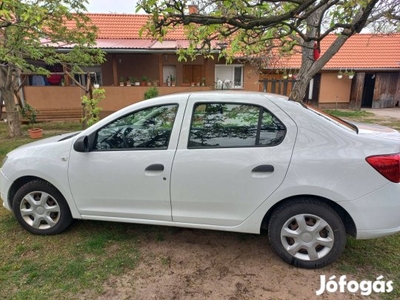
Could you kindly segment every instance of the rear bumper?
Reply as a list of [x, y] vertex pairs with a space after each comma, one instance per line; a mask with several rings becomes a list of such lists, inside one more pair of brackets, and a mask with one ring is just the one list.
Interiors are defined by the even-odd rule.
[[348, 201], [338, 202], [350, 215], [355, 223], [357, 231], [357, 239], [369, 239], [381, 237], [393, 234], [400, 232], [400, 184], [390, 183], [381, 188], [356, 200]]

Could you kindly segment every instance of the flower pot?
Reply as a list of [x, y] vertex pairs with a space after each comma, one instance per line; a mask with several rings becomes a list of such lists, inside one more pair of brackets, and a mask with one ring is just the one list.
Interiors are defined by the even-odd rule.
[[99, 84], [95, 84], [93, 85], [95, 89], [97, 89], [101, 86]]
[[353, 79], [354, 77], [354, 75], [349, 75], [349, 79]]
[[339, 75], [341, 74], [337, 75], [337, 77], [338, 79], [342, 79], [343, 75]]
[[33, 139], [41, 138], [43, 135], [43, 129], [41, 128], [31, 128], [33, 129], [28, 129], [29, 136]]

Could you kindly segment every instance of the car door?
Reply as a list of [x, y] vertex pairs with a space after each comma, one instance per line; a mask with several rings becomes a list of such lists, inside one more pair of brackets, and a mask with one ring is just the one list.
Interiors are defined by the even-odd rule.
[[190, 98], [187, 107], [187, 113], [185, 117], [178, 147], [174, 162], [172, 176], [171, 199], [173, 221], [177, 222], [226, 226], [236, 226], [250, 216], [279, 186], [283, 181], [288, 168], [292, 153], [297, 129], [293, 121], [279, 108], [261, 96], [253, 100], [241, 98], [237, 99], [230, 94], [228, 99], [221, 94], [221, 99], [210, 99], [203, 95]]
[[109, 220], [138, 219], [171, 221], [170, 194], [170, 175], [173, 157], [176, 150], [177, 141], [185, 103], [181, 101], [180, 105], [172, 103], [143, 108], [123, 116], [98, 129], [93, 133], [94, 149], [86, 154], [72, 150], [68, 171], [71, 189], [76, 205], [83, 218], [88, 219], [92, 218]]

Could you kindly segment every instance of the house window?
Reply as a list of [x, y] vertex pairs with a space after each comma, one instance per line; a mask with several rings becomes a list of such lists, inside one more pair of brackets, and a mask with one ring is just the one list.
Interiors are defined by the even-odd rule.
[[[87, 79], [88, 73], [91, 78], [91, 83], [94, 84], [96, 83], [100, 85], [103, 85], [102, 78], [102, 73], [100, 65], [95, 67], [90, 67], [82, 68], [83, 74], [75, 74], [74, 77], [81, 85], [86, 86], [87, 83]], [[74, 85], [74, 83], [71, 84]]]
[[172, 82], [176, 80], [176, 66], [163, 66], [163, 83], [164, 83], [169, 86], [171, 86]]
[[216, 88], [219, 89], [227, 89], [234, 88], [238, 89], [243, 88], [243, 65], [216, 65], [215, 68]]

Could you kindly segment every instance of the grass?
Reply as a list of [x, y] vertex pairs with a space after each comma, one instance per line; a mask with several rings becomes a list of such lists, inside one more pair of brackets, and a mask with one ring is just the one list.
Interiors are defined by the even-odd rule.
[[[101, 222], [75, 222], [71, 229], [64, 234], [53, 236], [37, 236], [29, 234], [19, 226], [12, 214], [1, 207], [0, 212], [0, 289], [2, 299], [37, 299], [76, 298], [84, 290], [97, 295], [101, 292], [103, 282], [111, 275], [117, 275], [134, 268], [138, 260], [137, 235], [135, 225]], [[27, 134], [27, 126], [23, 126], [24, 136], [12, 139], [8, 138], [6, 124], [0, 123], [0, 161], [12, 149], [32, 141]], [[53, 122], [39, 124], [44, 130], [44, 137], [79, 130], [81, 125], [77, 122]]]
[[400, 131], [400, 120], [396, 118], [389, 118], [391, 117], [383, 118], [377, 116], [371, 112], [360, 110], [355, 111], [351, 110], [325, 110], [326, 112], [343, 119], [355, 122], [359, 122], [379, 124], [393, 128]]
[[[129, 224], [85, 221], [76, 221], [70, 230], [63, 234], [54, 236], [36, 236], [28, 233], [20, 227], [11, 213], [0, 207], [0, 291], [3, 299], [80, 298], [96, 298], [102, 293], [102, 285], [110, 276], [122, 274], [135, 267], [140, 258], [139, 243], [149, 235], [161, 243], [167, 238], [164, 230], [156, 226], [145, 226]], [[385, 299], [400, 299], [400, 234], [391, 236], [372, 240], [357, 240], [349, 238], [344, 255], [332, 266], [336, 276], [343, 274], [363, 280], [374, 280], [382, 274], [385, 280], [392, 280], [394, 284], [394, 292], [381, 297]], [[352, 112], [329, 111], [334, 114], [353, 121], [366, 121], [388, 125], [400, 129], [400, 120], [379, 118], [363, 111]], [[0, 161], [11, 149], [32, 141], [27, 134], [22, 138], [8, 139], [5, 123], [0, 123]], [[80, 123], [53, 123], [41, 123], [45, 137], [80, 129]], [[169, 257], [159, 257], [160, 263], [169, 266]], [[238, 241], [246, 241], [247, 235], [238, 234]]]

